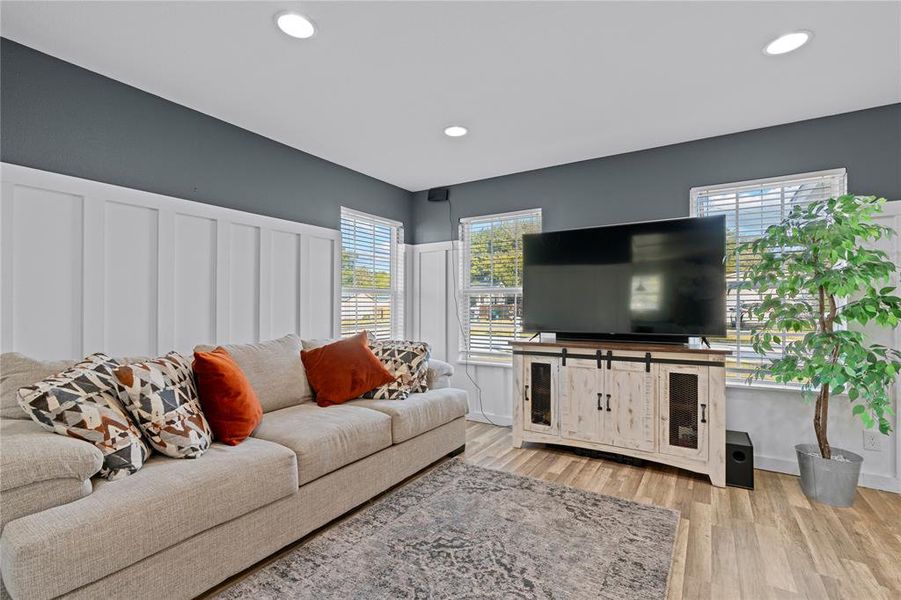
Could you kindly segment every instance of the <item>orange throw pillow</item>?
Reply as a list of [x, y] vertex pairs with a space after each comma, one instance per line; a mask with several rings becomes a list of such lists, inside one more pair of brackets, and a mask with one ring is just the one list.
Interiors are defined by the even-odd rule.
[[351, 337], [314, 349], [301, 351], [301, 356], [308, 379], [316, 395], [316, 401], [319, 406], [329, 406], [357, 398], [362, 394], [373, 389], [395, 380], [394, 376], [390, 373], [368, 347], [368, 337], [365, 331]]
[[215, 439], [229, 445], [237, 445], [250, 436], [262, 419], [263, 411], [257, 396], [243, 372], [235, 361], [224, 348], [219, 347], [210, 352], [195, 352], [193, 366], [201, 407]]

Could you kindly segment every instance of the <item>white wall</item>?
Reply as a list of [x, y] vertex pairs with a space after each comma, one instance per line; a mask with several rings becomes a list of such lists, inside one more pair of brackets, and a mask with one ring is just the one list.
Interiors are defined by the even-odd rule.
[[331, 337], [338, 332], [340, 232], [3, 163], [0, 195], [0, 348], [46, 359], [77, 358], [100, 350], [112, 355], [158, 355], [173, 349], [188, 353], [195, 344], [259, 341], [293, 332], [308, 337]]
[[[414, 297], [411, 335], [415, 338], [431, 341], [435, 355], [455, 365], [454, 385], [470, 391], [470, 419], [508, 425], [512, 416], [512, 373], [510, 367], [479, 364], [463, 365], [459, 360], [459, 329], [453, 292], [457, 278], [456, 249], [449, 241], [412, 246], [413, 264], [411, 282]], [[815, 441], [812, 425], [812, 406], [804, 401], [800, 392], [739, 384], [727, 387], [727, 428], [749, 432], [754, 446], [756, 467], [769, 470], [797, 474], [794, 444]], [[865, 486], [901, 492], [901, 451], [897, 431], [901, 424], [901, 418], [895, 416], [894, 432], [888, 437], [881, 436], [881, 450], [877, 452], [863, 450], [863, 429], [858, 418], [851, 418], [848, 397], [832, 398], [829, 423], [831, 443], [865, 456], [860, 483]], [[879, 221], [901, 233], [901, 201], [890, 203]], [[874, 341], [897, 348], [901, 347], [901, 327], [889, 332], [872, 330]], [[901, 236], [895, 236], [880, 245], [897, 263], [901, 262]], [[901, 406], [901, 386], [895, 385], [895, 407]], [[481, 389], [481, 409], [477, 391], [468, 374]]]

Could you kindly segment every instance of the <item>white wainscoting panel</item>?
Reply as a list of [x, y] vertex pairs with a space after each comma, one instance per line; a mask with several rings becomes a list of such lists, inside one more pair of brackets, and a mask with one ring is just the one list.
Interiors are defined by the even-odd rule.
[[292, 332], [308, 337], [333, 337], [338, 333], [337, 291], [339, 287], [340, 233], [332, 230], [3, 163], [0, 172], [0, 351], [17, 351], [43, 359], [78, 358], [99, 350], [114, 355], [157, 355], [173, 349], [187, 353], [198, 343], [233, 343], [265, 340]]
[[436, 358], [447, 361], [449, 356], [447, 341], [448, 314], [447, 301], [452, 299], [447, 292], [448, 260], [448, 248], [440, 246], [436, 248], [424, 248], [414, 254], [414, 277], [419, 283], [418, 288], [419, 294], [415, 296], [414, 306], [414, 324], [415, 338], [427, 341], [432, 345], [432, 352]]
[[175, 215], [175, 256], [179, 257], [174, 263], [174, 296], [180, 299], [174, 303], [174, 347], [187, 348], [197, 339], [216, 340], [216, 309], [217, 305], [216, 288], [217, 226], [216, 219], [200, 217], [180, 213]]
[[267, 325], [269, 331], [299, 331], [300, 317], [300, 236], [294, 233], [274, 230], [271, 235], [271, 271], [269, 275], [269, 293], [270, 303], [268, 308], [269, 318]]
[[129, 348], [147, 348], [150, 354], [155, 355], [159, 352], [157, 341], [158, 328], [159, 268], [158, 244], [159, 238], [159, 213], [157, 209], [116, 202], [105, 202], [105, 209], [105, 309], [104, 313], [106, 338], [102, 348], [110, 355], [121, 356], [129, 354]]
[[3, 197], [15, 193], [19, 199], [13, 203], [3, 203], [3, 283], [4, 287], [3, 336], [4, 346], [17, 339], [22, 352], [42, 356], [71, 356], [81, 352], [82, 338], [81, 315], [82, 311], [83, 233], [82, 213], [84, 200], [81, 195], [32, 187], [13, 188], [4, 182]]
[[[302, 287], [303, 306], [308, 307], [301, 317], [301, 328], [307, 336], [313, 338], [336, 337], [339, 332], [338, 326], [340, 306], [339, 298], [340, 294], [340, 239], [336, 237], [309, 235], [303, 237], [301, 249], [301, 271], [307, 275]], [[324, 256], [335, 256], [333, 260], [320, 260]]]
[[259, 250], [260, 242], [259, 227], [230, 223], [229, 263], [229, 324], [228, 337], [234, 343], [259, 341], [260, 321], [259, 305], [260, 287]]

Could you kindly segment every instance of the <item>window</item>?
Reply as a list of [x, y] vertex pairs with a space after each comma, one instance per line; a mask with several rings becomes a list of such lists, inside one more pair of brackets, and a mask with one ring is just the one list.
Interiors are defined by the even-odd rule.
[[460, 232], [460, 318], [463, 330], [461, 349], [464, 359], [507, 361], [511, 355], [510, 341], [530, 337], [522, 331], [522, 234], [541, 232], [541, 210], [537, 209], [509, 213], [461, 219]]
[[379, 339], [402, 338], [404, 333], [403, 281], [404, 277], [403, 228], [401, 223], [341, 207], [341, 247], [342, 251], [341, 272], [341, 335], [346, 336], [365, 329], [374, 334]]
[[[758, 325], [748, 317], [748, 310], [762, 300], [759, 291], [738, 288], [743, 282], [743, 268], [756, 259], [752, 254], [744, 253], [740, 255], [736, 253], [737, 245], [759, 238], [769, 226], [778, 223], [794, 206], [846, 193], [846, 174], [844, 169], [833, 170], [730, 184], [693, 188], [691, 192], [691, 215], [704, 216], [725, 215], [727, 248], [726, 267], [727, 300], [726, 311], [727, 334], [725, 338], [709, 340], [714, 347], [730, 350], [732, 354], [727, 360], [727, 378], [744, 381], [766, 357], [756, 354], [751, 346], [751, 329]], [[806, 335], [806, 331], [789, 333], [776, 331], [784, 343]]]

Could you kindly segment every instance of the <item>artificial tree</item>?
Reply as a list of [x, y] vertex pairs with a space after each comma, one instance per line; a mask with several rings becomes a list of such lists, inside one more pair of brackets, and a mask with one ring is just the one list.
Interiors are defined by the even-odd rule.
[[[829, 396], [844, 393], [853, 404], [852, 413], [859, 416], [867, 429], [876, 425], [883, 434], [889, 434], [892, 410], [889, 388], [901, 368], [901, 352], [896, 349], [866, 342], [861, 332], [847, 328], [853, 324], [865, 325], [871, 322], [883, 327], [896, 327], [901, 319], [901, 298], [892, 294], [895, 288], [889, 284], [890, 276], [898, 270], [885, 253], [872, 248], [872, 243], [895, 232], [874, 222], [873, 216], [881, 211], [885, 202], [883, 198], [845, 195], [794, 207], [780, 223], [769, 227], [763, 236], [737, 248], [743, 262], [751, 262], [745, 267], [746, 285], [762, 294], [760, 303], [750, 309], [750, 317], [759, 324], [752, 331], [752, 347], [761, 356], [771, 355], [781, 345], [783, 353], [770, 358], [751, 377], [770, 377], [778, 383], [801, 383], [806, 396], [816, 395], [814, 427], [821, 456], [826, 460], [832, 457], [827, 434]], [[774, 332], [791, 332], [793, 340]]]

